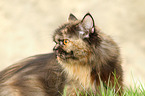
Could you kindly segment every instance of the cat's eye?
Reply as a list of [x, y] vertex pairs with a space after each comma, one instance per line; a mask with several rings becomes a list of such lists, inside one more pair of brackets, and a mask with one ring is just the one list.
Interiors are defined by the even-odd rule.
[[64, 39], [63, 43], [65, 44], [63, 45], [67, 45], [69, 42], [69, 40], [68, 39]]

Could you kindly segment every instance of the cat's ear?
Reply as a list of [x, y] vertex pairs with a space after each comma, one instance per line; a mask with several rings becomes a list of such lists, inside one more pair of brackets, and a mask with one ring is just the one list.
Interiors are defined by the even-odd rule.
[[68, 19], [68, 21], [74, 21], [78, 20], [71, 12]]
[[84, 17], [81, 22], [82, 22], [83, 27], [88, 30], [91, 31], [92, 34], [94, 31], [95, 26], [93, 17], [92, 17], [90, 13], [87, 13]]

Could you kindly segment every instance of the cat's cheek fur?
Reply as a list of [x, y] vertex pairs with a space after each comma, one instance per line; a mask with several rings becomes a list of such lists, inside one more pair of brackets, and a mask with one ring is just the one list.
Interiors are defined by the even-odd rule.
[[88, 54], [90, 50], [90, 49], [83, 40], [79, 38], [80, 39], [75, 40], [71, 40], [69, 44], [64, 47], [64, 49], [68, 52], [73, 51], [74, 52], [74, 56], [81, 59], [80, 57], [84, 57], [88, 56]]

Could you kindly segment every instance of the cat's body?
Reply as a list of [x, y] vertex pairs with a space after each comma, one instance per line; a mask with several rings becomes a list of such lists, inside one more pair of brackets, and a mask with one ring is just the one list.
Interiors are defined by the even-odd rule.
[[64, 87], [65, 81], [64, 72], [63, 74], [61, 66], [57, 63], [57, 62], [54, 54], [41, 54], [43, 55], [38, 55], [27, 58], [11, 66], [0, 72], [0, 96], [61, 96]]
[[[44, 55], [35, 56], [19, 63], [8, 68], [1, 72], [0, 73], [0, 96], [37, 96], [57, 96], [62, 95], [59, 93], [63, 93], [64, 86], [66, 86], [66, 94], [72, 96], [76, 96], [76, 90], [84, 91], [90, 94], [90, 89], [96, 95], [99, 91], [100, 81], [102, 81], [104, 86], [105, 87], [109, 84], [115, 85], [114, 82], [117, 78], [117, 83], [115, 87], [115, 92], [121, 92], [123, 85], [123, 73], [121, 65], [121, 60], [118, 46], [111, 38], [103, 33], [97, 28], [96, 28], [92, 17], [88, 12], [82, 20], [78, 20], [74, 15], [70, 14], [69, 18], [69, 22], [63, 25], [56, 30], [53, 39], [56, 44], [54, 48], [55, 58], [54, 54]], [[114, 76], [115, 73], [116, 79]]]

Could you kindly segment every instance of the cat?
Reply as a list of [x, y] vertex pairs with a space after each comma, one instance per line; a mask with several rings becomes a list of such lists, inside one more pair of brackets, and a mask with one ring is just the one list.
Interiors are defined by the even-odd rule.
[[[69, 18], [67, 23], [63, 25], [55, 31], [55, 33], [53, 37], [56, 44], [54, 48], [54, 52], [55, 52], [58, 63], [61, 65], [67, 75], [67, 79], [66, 88], [67, 95], [74, 96], [76, 95], [76, 90], [82, 91], [84, 90], [89, 93], [90, 89], [92, 90], [94, 94], [96, 94], [101, 81], [103, 82], [104, 87], [106, 86], [107, 88], [108, 83], [108, 81], [110, 85], [115, 86], [115, 92], [121, 92], [121, 91], [123, 87], [123, 72], [121, 64], [121, 60], [120, 51], [118, 46], [113, 40], [110, 36], [108, 36], [102, 32], [101, 32], [99, 28], [95, 26], [95, 23], [93, 18], [91, 14], [87, 13], [83, 18], [82, 20], [78, 20], [73, 14], [70, 14]], [[116, 87], [114, 82], [117, 82]]]
[[15, 64], [10, 66], [4, 70], [0, 72], [0, 96], [62, 96], [65, 83], [65, 76], [60, 65], [57, 63], [56, 58], [54, 53], [49, 53], [51, 54], [42, 54], [34, 56], [29, 57], [23, 60], [22, 60]]
[[[120, 92], [123, 88], [123, 72], [121, 64], [121, 58], [119, 48], [115, 42], [108, 36], [102, 32], [101, 32], [99, 28], [95, 26], [94, 20], [91, 14], [87, 13], [82, 20], [79, 20], [71, 13], [68, 19], [68, 22], [56, 29], [54, 34], [53, 39], [56, 44], [53, 48], [54, 52], [49, 54], [42, 54], [30, 57], [23, 60], [11, 66], [0, 72], [0, 96], [60, 96], [65, 93], [64, 90], [66, 90], [66, 96], [77, 96], [77, 91], [79, 91], [90, 94], [90, 89], [95, 94], [99, 93], [98, 85], [99, 87], [102, 80], [103, 85], [106, 89], [111, 86], [107, 86], [108, 82], [115, 86], [114, 81], [117, 77], [117, 83], [115, 88], [115, 92]], [[115, 73], [115, 78], [114, 76]]]

